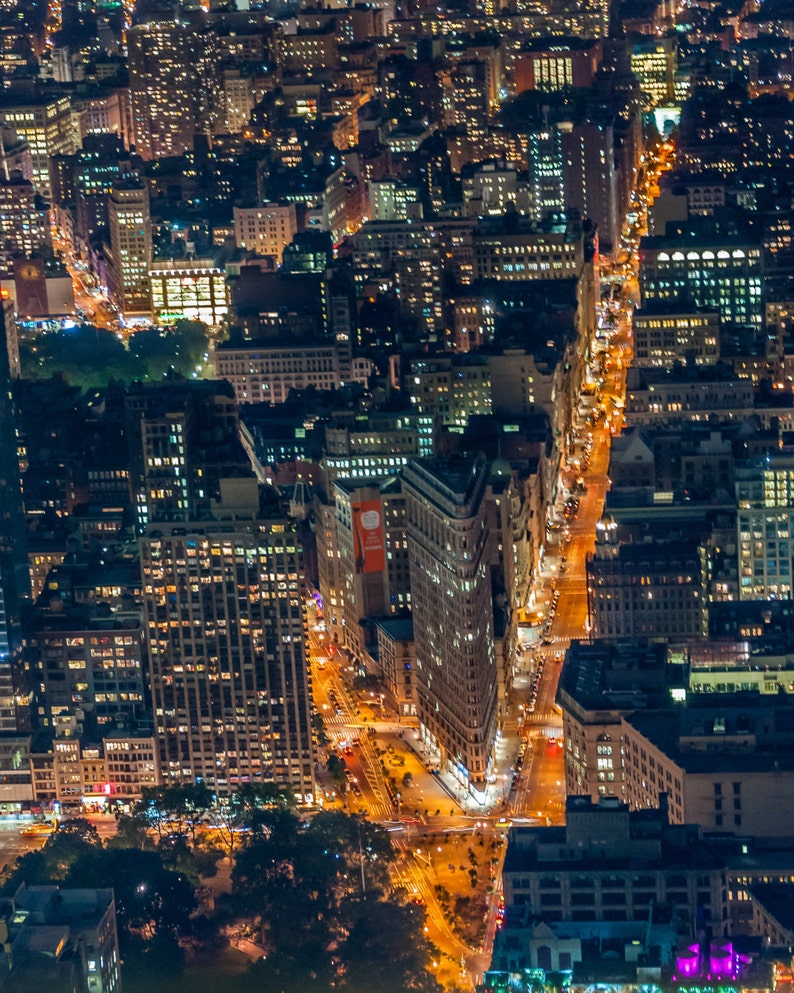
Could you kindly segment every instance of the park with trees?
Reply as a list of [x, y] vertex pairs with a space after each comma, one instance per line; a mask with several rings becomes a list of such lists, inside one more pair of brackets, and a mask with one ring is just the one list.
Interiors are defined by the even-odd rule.
[[20, 354], [23, 376], [30, 379], [47, 379], [54, 375], [64, 375], [70, 384], [85, 389], [106, 387], [110, 378], [126, 381], [159, 381], [168, 376], [193, 377], [203, 365], [209, 342], [207, 326], [203, 322], [179, 319], [170, 327], [141, 329], [122, 339], [117, 333], [88, 324], [77, 325], [72, 328], [23, 335], [20, 341]]
[[[117, 832], [103, 841], [88, 818], [65, 819], [40, 850], [28, 852], [4, 872], [2, 894], [9, 898], [21, 884], [56, 884], [66, 887], [114, 887], [125, 993], [142, 993], [156, 988], [164, 993], [202, 992], [281, 993], [298, 990], [398, 993], [410, 990], [441, 993], [430, 966], [437, 953], [426, 937], [424, 908], [390, 887], [390, 870], [397, 856], [387, 831], [359, 816], [332, 809], [308, 816], [297, 808], [291, 790], [268, 784], [246, 784], [229, 797], [218, 798], [200, 784], [148, 789], [129, 814], [120, 815]], [[244, 963], [238, 955], [232, 974], [223, 971], [231, 938], [248, 935], [247, 946], [259, 952]]]

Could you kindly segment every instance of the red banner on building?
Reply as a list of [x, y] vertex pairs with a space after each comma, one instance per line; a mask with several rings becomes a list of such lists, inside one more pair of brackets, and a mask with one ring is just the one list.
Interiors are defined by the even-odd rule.
[[381, 572], [385, 569], [385, 541], [383, 523], [382, 505], [380, 500], [370, 500], [353, 504], [352, 509], [355, 564], [357, 574]]

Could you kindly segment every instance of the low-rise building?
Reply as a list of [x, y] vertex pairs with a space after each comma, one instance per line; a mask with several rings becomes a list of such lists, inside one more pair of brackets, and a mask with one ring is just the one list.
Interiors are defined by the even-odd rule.
[[[592, 626], [596, 637], [668, 637], [680, 639], [698, 637], [705, 633], [707, 618], [704, 576], [698, 541], [647, 540], [636, 544], [597, 543], [596, 554], [587, 561], [587, 580]], [[605, 529], [602, 534], [615, 533]]]
[[775, 838], [785, 835], [794, 813], [794, 762], [791, 751], [791, 724], [794, 711], [791, 698], [708, 694], [690, 699], [686, 707], [668, 708], [659, 711], [637, 710], [621, 717], [622, 760], [626, 779], [626, 799], [634, 809], [654, 807], [660, 792], [668, 792], [670, 820], [675, 823], [697, 822], [705, 830], [728, 832], [758, 838]]
[[595, 804], [589, 796], [569, 796], [566, 803], [566, 822], [565, 826], [512, 828], [502, 874], [506, 907], [524, 906], [529, 913], [553, 925], [560, 921], [648, 921], [652, 908], [665, 906], [685, 934], [695, 920], [707, 921], [716, 936], [725, 934], [726, 920], [720, 861], [702, 843], [697, 825], [668, 823], [666, 807], [633, 812], [616, 797], [604, 797]]
[[414, 680], [415, 674], [416, 655], [414, 642], [413, 623], [411, 617], [401, 618], [381, 618], [376, 622], [377, 640], [377, 657], [381, 678], [394, 700], [402, 717], [417, 717], [417, 698]]
[[155, 261], [150, 264], [149, 273], [152, 307], [155, 320], [163, 325], [181, 318], [203, 322], [211, 326], [219, 325], [229, 310], [229, 293], [224, 270], [211, 259], [189, 259], [176, 261]]
[[624, 414], [628, 424], [663, 424], [683, 420], [707, 422], [716, 414], [723, 421], [744, 419], [754, 411], [754, 391], [751, 379], [737, 376], [729, 366], [717, 365], [710, 367], [665, 369], [631, 368], [628, 373]]
[[6, 979], [13, 989], [50, 989], [75, 993], [120, 993], [122, 986], [114, 894], [112, 889], [78, 889], [53, 885], [27, 886], [23, 883], [13, 896], [9, 913], [2, 922], [5, 934], [0, 959], [6, 967], [4, 980], [0, 980], [0, 988], [5, 988]]
[[700, 310], [680, 304], [656, 301], [643, 308], [634, 311], [632, 319], [634, 342], [633, 364], [638, 367], [653, 367], [668, 368], [676, 362], [691, 362], [700, 365], [714, 364], [720, 357], [720, 316], [718, 310]]
[[333, 341], [279, 341], [275, 340], [239, 343], [227, 342], [217, 348], [215, 354], [215, 367], [218, 378], [228, 380], [233, 386], [237, 402], [241, 404], [254, 403], [280, 404], [286, 401], [291, 391], [314, 387], [319, 390], [334, 390], [347, 383], [354, 382], [366, 385], [372, 368], [370, 360], [351, 356], [349, 349], [341, 348]]
[[565, 758], [566, 791], [570, 795], [588, 795], [595, 801], [604, 796], [612, 796], [625, 801], [625, 775], [621, 751], [622, 717], [647, 703], [662, 705], [670, 700], [669, 694], [666, 644], [641, 640], [608, 641], [601, 639], [590, 643], [573, 641], [567, 653], [560, 678], [557, 699], [562, 710]]

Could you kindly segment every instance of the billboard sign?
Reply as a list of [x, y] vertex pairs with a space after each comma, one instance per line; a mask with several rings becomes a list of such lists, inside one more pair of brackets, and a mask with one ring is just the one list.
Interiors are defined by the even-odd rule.
[[356, 574], [382, 572], [385, 568], [385, 544], [382, 505], [380, 500], [369, 500], [352, 504], [352, 518]]

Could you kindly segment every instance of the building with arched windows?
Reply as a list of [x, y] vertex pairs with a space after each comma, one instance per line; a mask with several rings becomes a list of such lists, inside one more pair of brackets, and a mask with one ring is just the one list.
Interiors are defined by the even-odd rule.
[[640, 245], [640, 285], [643, 308], [653, 301], [687, 301], [699, 308], [718, 310], [723, 324], [760, 327], [763, 320], [761, 247], [726, 234], [710, 236], [680, 229], [673, 234], [643, 238]]

